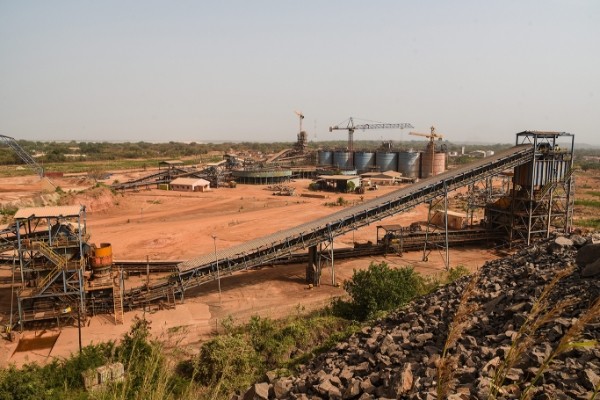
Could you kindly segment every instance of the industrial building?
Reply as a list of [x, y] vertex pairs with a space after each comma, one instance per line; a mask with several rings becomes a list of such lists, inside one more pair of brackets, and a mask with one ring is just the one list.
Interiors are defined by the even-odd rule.
[[192, 178], [177, 178], [170, 183], [170, 189], [174, 191], [193, 192], [206, 192], [210, 190], [210, 182], [204, 179]]
[[361, 186], [360, 177], [356, 175], [320, 175], [317, 182], [320, 186], [321, 190], [331, 190], [340, 192], [344, 192], [348, 191], [350, 183], [352, 187], [357, 188]]
[[[378, 184], [387, 185], [406, 181], [403, 178], [401, 173], [394, 171], [386, 171], [384, 172], [371, 172], [365, 173], [360, 175], [362, 181], [367, 181], [372, 184]], [[407, 180], [411, 180], [410, 178]]]

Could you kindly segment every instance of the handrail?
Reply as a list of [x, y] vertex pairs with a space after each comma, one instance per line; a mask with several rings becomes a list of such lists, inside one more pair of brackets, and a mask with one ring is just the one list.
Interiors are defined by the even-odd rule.
[[54, 252], [51, 247], [50, 247], [43, 242], [35, 242], [31, 244], [33, 248], [37, 248], [42, 254], [55, 264], [55, 266], [40, 282], [37, 287], [40, 290], [44, 288], [58, 272], [64, 269], [66, 265], [66, 260]]

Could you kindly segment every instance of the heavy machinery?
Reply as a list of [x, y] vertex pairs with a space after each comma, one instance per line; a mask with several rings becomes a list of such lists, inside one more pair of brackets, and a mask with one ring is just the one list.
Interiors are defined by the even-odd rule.
[[[353, 152], [353, 134], [356, 129], [362, 129], [363, 131], [367, 129], [395, 129], [414, 128], [411, 124], [407, 123], [392, 124], [382, 123], [363, 124], [359, 125], [355, 125], [352, 116], [347, 121], [346, 126], [341, 126], [345, 121], [335, 126], [329, 128], [330, 133], [334, 130], [348, 130], [348, 152], [351, 153]], [[350, 164], [352, 164], [352, 159], [350, 159]]]
[[430, 140], [428, 144], [427, 149], [429, 153], [431, 161], [431, 173], [433, 176], [434, 166], [435, 150], [435, 146], [434, 142], [437, 138], [437, 140], [443, 140], [443, 136], [437, 133], [435, 126], [430, 127], [431, 133], [409, 132], [410, 135], [428, 137]]

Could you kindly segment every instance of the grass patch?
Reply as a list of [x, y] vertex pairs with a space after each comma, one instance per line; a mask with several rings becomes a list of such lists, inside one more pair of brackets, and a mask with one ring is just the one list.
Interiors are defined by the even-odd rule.
[[586, 194], [593, 196], [600, 197], [600, 191], [590, 191], [586, 192]]
[[160, 200], [147, 200], [147, 203], [152, 204], [162, 204], [162, 201]]
[[181, 364], [180, 369], [188, 377], [192, 378], [209, 392], [211, 397], [226, 396], [233, 391], [243, 392], [254, 382], [264, 377], [267, 371], [274, 370], [289, 374], [291, 369], [330, 349], [337, 343], [346, 339], [360, 327], [347, 320], [334, 316], [328, 308], [305, 315], [299, 307], [296, 312], [281, 320], [274, 320], [267, 317], [253, 316], [248, 324], [235, 325], [230, 317], [221, 324], [228, 332], [203, 344], [198, 356]]
[[575, 201], [575, 205], [590, 207], [596, 208], [600, 208], [600, 201], [594, 200], [576, 199]]
[[593, 218], [589, 219], [583, 219], [575, 220], [573, 221], [574, 225], [582, 227], [594, 228], [595, 229], [600, 230], [600, 218]]

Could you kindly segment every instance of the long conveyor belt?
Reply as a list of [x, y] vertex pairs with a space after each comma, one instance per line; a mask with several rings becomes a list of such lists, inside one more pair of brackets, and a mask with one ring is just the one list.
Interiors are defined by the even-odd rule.
[[475, 162], [420, 181], [411, 185], [307, 223], [219, 251], [216, 256], [212, 253], [178, 264], [178, 270], [169, 281], [157, 283], [146, 289], [136, 288], [128, 290], [124, 293], [124, 303], [131, 306], [139, 303], [165, 297], [167, 292], [171, 288], [181, 295], [188, 289], [216, 279], [216, 258], [222, 272], [227, 274], [257, 266], [320, 243], [330, 241], [336, 237], [430, 201], [446, 193], [498, 174], [503, 171], [531, 161], [533, 157], [533, 149], [531, 145], [519, 145]]

